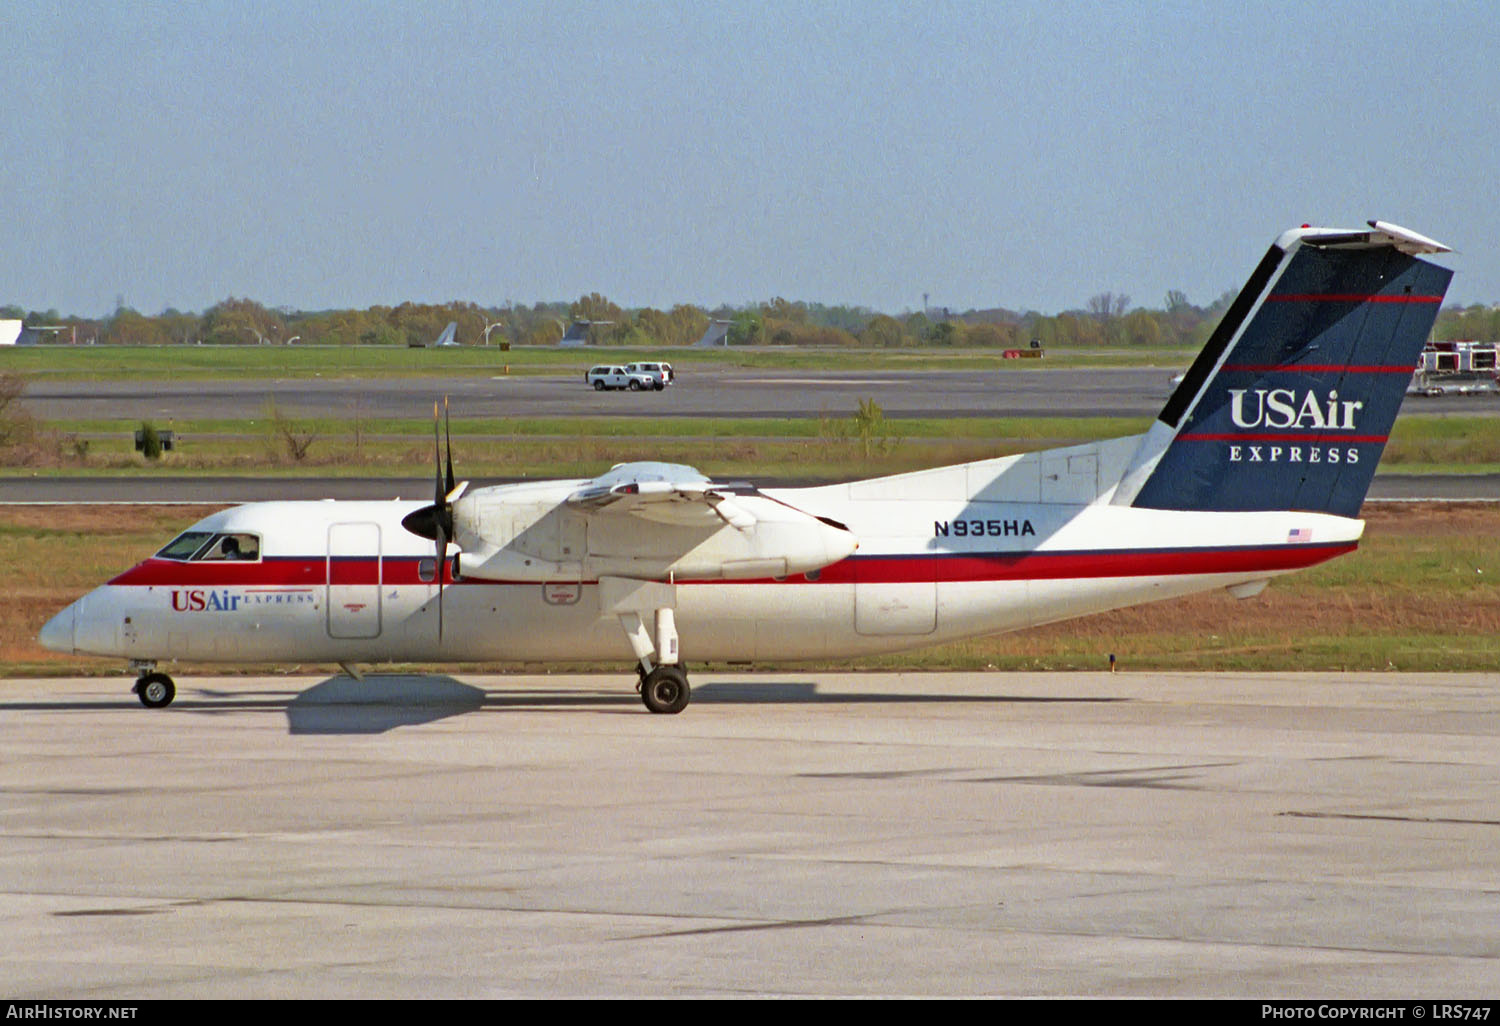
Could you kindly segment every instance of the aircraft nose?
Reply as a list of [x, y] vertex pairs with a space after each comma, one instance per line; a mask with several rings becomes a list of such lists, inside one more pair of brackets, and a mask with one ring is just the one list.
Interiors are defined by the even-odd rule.
[[38, 640], [43, 647], [55, 651], [70, 654], [74, 652], [74, 644], [77, 602], [66, 607], [49, 620], [40, 630]]

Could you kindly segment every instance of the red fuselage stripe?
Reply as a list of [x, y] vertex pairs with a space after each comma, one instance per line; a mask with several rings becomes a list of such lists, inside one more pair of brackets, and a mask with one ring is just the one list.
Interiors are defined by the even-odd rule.
[[[1356, 549], [1355, 542], [1187, 549], [991, 553], [852, 557], [813, 573], [810, 578], [797, 574], [787, 580], [797, 583], [924, 583], [936, 581], [967, 582], [1187, 575], [1289, 570], [1304, 568]], [[187, 563], [152, 558], [113, 579], [110, 585], [191, 588], [236, 587], [280, 587], [294, 591], [327, 584], [327, 559], [269, 559], [253, 563]], [[381, 561], [371, 558], [336, 559], [335, 585], [368, 585], [408, 586], [433, 583], [419, 579], [417, 557], [389, 557]], [[469, 578], [457, 583], [464, 586], [538, 582], [507, 582]], [[732, 583], [780, 583], [767, 579], [758, 582], [738, 581]]]
[[1178, 440], [1193, 441], [1238, 442], [1284, 442], [1289, 441], [1315, 443], [1386, 443], [1389, 437], [1384, 435], [1341, 435], [1319, 432], [1302, 432], [1281, 434], [1257, 433], [1185, 433], [1178, 436]]
[[1392, 295], [1345, 293], [1288, 293], [1284, 294], [1272, 294], [1266, 298], [1266, 302], [1325, 302], [1370, 303], [1425, 304], [1440, 303], [1443, 297], [1439, 295]]
[[1227, 372], [1269, 373], [1274, 372], [1307, 373], [1350, 373], [1373, 374], [1398, 374], [1411, 375], [1417, 369], [1413, 366], [1377, 365], [1355, 365], [1273, 364], [1226, 364], [1222, 369]]

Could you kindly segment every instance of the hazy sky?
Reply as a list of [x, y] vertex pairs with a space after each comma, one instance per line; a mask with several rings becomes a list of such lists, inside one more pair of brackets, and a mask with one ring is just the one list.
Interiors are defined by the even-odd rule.
[[1154, 307], [1175, 287], [1200, 304], [1240, 285], [1279, 231], [1306, 222], [1349, 227], [1378, 216], [1452, 245], [1450, 302], [1500, 302], [1500, 19], [1492, 2], [899, 3], [702, 0], [695, 2], [48, 2], [5, 0], [0, 21], [7, 56], [0, 77], [0, 302], [93, 316], [113, 309], [117, 295], [139, 311], [200, 310], [231, 295], [305, 309], [423, 301], [569, 300], [595, 290], [625, 306], [744, 303], [776, 296], [897, 311], [933, 305], [1063, 310], [1109, 290]]

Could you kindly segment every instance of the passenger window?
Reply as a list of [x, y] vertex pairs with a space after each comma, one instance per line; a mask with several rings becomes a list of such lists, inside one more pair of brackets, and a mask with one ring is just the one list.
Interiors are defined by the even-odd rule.
[[418, 575], [420, 581], [430, 583], [435, 579], [436, 562], [434, 557], [427, 557], [419, 560], [418, 567]]

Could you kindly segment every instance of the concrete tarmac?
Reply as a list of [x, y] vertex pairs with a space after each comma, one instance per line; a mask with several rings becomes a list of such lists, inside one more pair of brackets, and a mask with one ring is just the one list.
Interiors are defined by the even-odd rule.
[[594, 391], [583, 382], [589, 359], [581, 356], [577, 373], [564, 375], [337, 379], [308, 378], [190, 381], [102, 381], [38, 379], [29, 385], [23, 402], [34, 415], [46, 419], [125, 419], [129, 421], [218, 418], [253, 419], [263, 417], [270, 398], [284, 416], [301, 417], [431, 419], [433, 399], [450, 396], [454, 418], [539, 417], [735, 417], [758, 418], [845, 416], [857, 411], [859, 400], [873, 397], [890, 417], [1101, 415], [1146, 416], [1158, 412], [1170, 391], [1169, 371], [1153, 368], [974, 371], [784, 371], [709, 366], [686, 369], [665, 392]]
[[8, 998], [991, 995], [1454, 999], [1500, 996], [1500, 674], [834, 674], [696, 674], [694, 704], [676, 718], [646, 714], [623, 675], [185, 678], [170, 709], [141, 709], [122, 678], [0, 681], [0, 975]]

